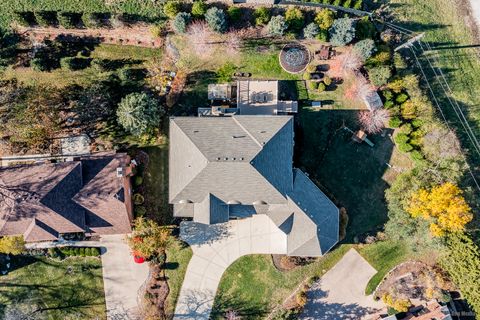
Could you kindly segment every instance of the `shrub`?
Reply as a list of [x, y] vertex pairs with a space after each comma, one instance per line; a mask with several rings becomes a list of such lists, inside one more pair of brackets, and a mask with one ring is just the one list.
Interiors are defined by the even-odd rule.
[[199, 1], [194, 1], [193, 3], [191, 12], [194, 17], [196, 18], [200, 18], [204, 16], [207, 10], [207, 6], [205, 2], [201, 0]]
[[144, 202], [144, 198], [141, 194], [137, 193], [133, 195], [132, 199], [135, 205], [142, 205]]
[[299, 32], [302, 28], [304, 25], [304, 15], [302, 11], [297, 7], [293, 6], [290, 6], [285, 13], [285, 20], [287, 23], [290, 29], [295, 32]]
[[255, 9], [254, 15], [255, 19], [255, 23], [257, 26], [262, 25], [266, 25], [269, 21], [271, 16], [270, 11], [267, 7], [259, 7]]
[[135, 217], [143, 217], [146, 213], [147, 209], [143, 206], [135, 206], [135, 211], [134, 209]]
[[357, 10], [361, 10], [363, 6], [363, 0], [358, 0], [354, 3], [356, 4], [352, 7]]
[[378, 87], [385, 85], [387, 83], [391, 76], [391, 71], [389, 67], [385, 66], [380, 66], [372, 68], [368, 71], [369, 78], [372, 84]]
[[407, 101], [409, 97], [408, 96], [407, 94], [403, 93], [402, 93], [398, 95], [395, 100], [397, 103], [401, 104]]
[[337, 6], [341, 6], [342, 4], [342, 0], [334, 0], [332, 4], [332, 5]]
[[127, 131], [137, 136], [147, 133], [153, 128], [158, 126], [161, 117], [164, 111], [162, 107], [158, 104], [156, 100], [152, 98], [145, 93], [131, 93], [123, 98], [120, 103], [116, 112], [118, 123]]
[[394, 102], [390, 100], [387, 100], [384, 104], [384, 108], [386, 109], [390, 109], [394, 106]]
[[272, 17], [267, 26], [268, 33], [271, 35], [276, 36], [282, 36], [285, 32], [288, 27], [288, 23], [287, 25], [285, 18], [282, 16], [278, 15], [273, 17]]
[[390, 52], [384, 51], [383, 51], [376, 54], [368, 60], [368, 64], [371, 65], [375, 66], [388, 64], [390, 62], [391, 56]]
[[227, 28], [227, 23], [225, 13], [223, 10], [216, 7], [211, 7], [213, 8], [208, 9], [205, 15], [205, 19], [210, 29], [213, 31], [221, 33], [225, 32]]
[[301, 307], [305, 306], [305, 305], [307, 301], [307, 296], [305, 291], [303, 290], [302, 290], [298, 292], [295, 298], [296, 298], [296, 303]]
[[335, 20], [330, 30], [330, 41], [333, 45], [338, 46], [344, 46], [349, 43], [353, 40], [355, 35], [355, 31], [354, 20], [349, 18], [341, 18]]
[[181, 12], [176, 15], [176, 16], [173, 21], [172, 25], [175, 32], [184, 34], [186, 31], [187, 26], [191, 18], [190, 14], [185, 12]]
[[326, 86], [325, 83], [321, 82], [318, 86], [318, 92], [320, 92], [320, 93], [325, 91], [326, 90]]
[[320, 31], [319, 26], [314, 23], [310, 23], [304, 28], [303, 32], [306, 39], [312, 39], [316, 38]]
[[323, 42], [327, 42], [328, 40], [328, 31], [326, 30], [320, 30], [319, 34], [317, 35], [316, 39]]
[[309, 83], [309, 87], [312, 91], [313, 90], [317, 89], [319, 85], [318, 86], [318, 82], [314, 81], [310, 81]]
[[99, 71], [105, 71], [109, 70], [110, 66], [110, 64], [108, 60], [104, 59], [95, 58], [91, 60], [90, 66], [93, 68], [94, 68]]
[[169, 18], [172, 19], [180, 12], [181, 8], [181, 6], [179, 2], [175, 1], [169, 1], [164, 5], [163, 10], [164, 14]]
[[150, 30], [150, 34], [155, 38], [160, 38], [165, 33], [166, 29], [166, 21], [162, 21], [151, 26], [149, 32]]
[[100, 248], [96, 247], [92, 247], [91, 250], [92, 257], [93, 256], [100, 256], [101, 253]]
[[48, 250], [47, 251], [49, 256], [53, 258], [54, 258], [58, 257], [58, 253], [56, 249], [57, 248], [52, 247], [54, 248], [48, 248]]
[[122, 28], [127, 24], [127, 20], [124, 14], [122, 13], [116, 13], [118, 14], [113, 14], [110, 19], [110, 22], [113, 28]]
[[352, 0], [346, 0], [343, 5], [343, 6], [347, 8], [351, 8], [352, 6]]
[[308, 64], [305, 70], [308, 73], [313, 73], [317, 71], [317, 66], [313, 64], [309, 64], [309, 66]]
[[413, 129], [411, 124], [407, 123], [406, 123], [400, 126], [400, 132], [405, 134], [408, 135], [412, 132]]
[[364, 60], [366, 60], [371, 57], [374, 52], [376, 51], [376, 47], [374, 41], [370, 39], [366, 39], [358, 42], [354, 45], [354, 51], [360, 55]]
[[326, 76], [323, 78], [323, 81], [326, 86], [330, 86], [332, 83], [332, 79], [330, 77]]
[[80, 249], [79, 247], [79, 255], [83, 257], [85, 257], [85, 248], [81, 247]]
[[92, 256], [91, 252], [91, 248], [87, 247], [86, 249], [85, 247], [85, 256]]
[[333, 11], [328, 9], [321, 9], [316, 15], [314, 20], [321, 30], [327, 30], [333, 25], [335, 17], [335, 15]]
[[49, 68], [47, 62], [42, 58], [34, 58], [30, 60], [30, 64], [31, 68], [35, 71], [48, 71]]
[[242, 15], [242, 11], [241, 8], [234, 6], [230, 6], [227, 11], [228, 16], [230, 21], [235, 22], [239, 21]]
[[361, 40], [366, 39], [373, 39], [375, 35], [375, 27], [371, 21], [370, 21], [368, 16], [365, 16], [358, 21], [356, 27], [356, 35], [357, 39]]
[[19, 255], [25, 251], [25, 243], [24, 239], [22, 235], [18, 236], [2, 236], [0, 239], [0, 253], [7, 254]]
[[304, 81], [305, 80], [310, 80], [311, 78], [311, 73], [309, 72], [304, 72], [302, 77]]
[[411, 123], [414, 128], [419, 128], [423, 126], [424, 122], [423, 120], [416, 118], [418, 119], [414, 119]]
[[412, 159], [413, 160], [417, 162], [419, 161], [423, 161], [424, 159], [424, 157], [422, 153], [418, 150], [414, 150], [410, 152], [410, 155]]
[[84, 12], [82, 15], [82, 21], [85, 27], [90, 28], [100, 28], [102, 24], [100, 14], [96, 13], [88, 12]]
[[401, 126], [402, 122], [402, 121], [398, 116], [394, 116], [390, 118], [389, 123], [389, 127], [393, 128], [397, 128]]
[[135, 176], [134, 181], [134, 185], [138, 187], [139, 186], [143, 184], [143, 177], [141, 176]]
[[72, 71], [79, 70], [86, 68], [88, 65], [88, 59], [81, 58], [75, 57], [65, 57], [60, 60], [60, 65], [62, 69], [68, 70]]
[[57, 25], [58, 21], [57, 22], [56, 12], [52, 11], [39, 11], [35, 12], [35, 18], [37, 22], [40, 26], [45, 27], [53, 26]]
[[71, 12], [60, 12], [57, 14], [57, 18], [60, 25], [61, 26], [67, 29], [71, 29], [76, 28], [79, 22], [78, 16], [79, 15]]
[[21, 26], [26, 27], [28, 27], [36, 23], [34, 12], [14, 12], [14, 16], [13, 18], [15, 22]]

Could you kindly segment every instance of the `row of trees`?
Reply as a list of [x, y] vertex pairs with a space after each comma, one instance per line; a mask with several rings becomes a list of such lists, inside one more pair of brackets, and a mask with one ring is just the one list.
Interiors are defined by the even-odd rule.
[[82, 13], [61, 11], [38, 11], [32, 12], [30, 11], [14, 12], [14, 21], [18, 24], [25, 27], [35, 26], [48, 27], [56, 27], [60, 26], [67, 29], [80, 28], [93, 28], [112, 27], [116, 28], [121, 27], [133, 21], [128, 15], [122, 14], [113, 14], [93, 12], [86, 12]]

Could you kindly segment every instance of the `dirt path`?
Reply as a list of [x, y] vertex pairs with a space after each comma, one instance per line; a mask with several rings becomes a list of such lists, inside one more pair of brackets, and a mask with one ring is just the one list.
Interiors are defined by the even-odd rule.
[[163, 46], [163, 41], [159, 38], [153, 37], [150, 31], [150, 27], [145, 25], [136, 26], [112, 29], [108, 29], [104, 28], [100, 29], [66, 29], [61, 27], [57, 28], [51, 27], [46, 28], [40, 27], [18, 27], [19, 34], [20, 33], [26, 34], [38, 41], [41, 41], [45, 39], [54, 39], [58, 37], [64, 37], [68, 36], [73, 37], [80, 37], [84, 39], [89, 39], [105, 43], [121, 45], [132, 45], [136, 46], [157, 48]]

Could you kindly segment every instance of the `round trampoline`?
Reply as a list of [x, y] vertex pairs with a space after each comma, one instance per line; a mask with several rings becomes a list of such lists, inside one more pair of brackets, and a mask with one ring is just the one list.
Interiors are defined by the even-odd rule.
[[310, 62], [311, 58], [310, 53], [307, 47], [298, 43], [292, 43], [284, 46], [280, 52], [279, 57], [280, 64], [284, 70], [288, 72], [293, 74], [302, 72]]

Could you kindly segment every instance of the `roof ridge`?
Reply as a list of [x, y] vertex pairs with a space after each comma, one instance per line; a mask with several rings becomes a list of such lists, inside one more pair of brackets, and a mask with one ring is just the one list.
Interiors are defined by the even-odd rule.
[[252, 159], [252, 160], [260, 153], [263, 148], [263, 145], [252, 135], [250, 131], [249, 131], [237, 120], [235, 116], [232, 116], [232, 117], [234, 121], [242, 130], [246, 132], [253, 141], [256, 142], [261, 149], [259, 151]]
[[[293, 249], [292, 250], [288, 250], [288, 243], [291, 243], [291, 241], [287, 242], [287, 248], [288, 254], [289, 254], [297, 250], [312, 240], [313, 240], [317, 239], [320, 244], [320, 242], [318, 238], [317, 233], [310, 238], [307, 240], [303, 242], [299, 245]], [[321, 252], [321, 247], [320, 250]]]

